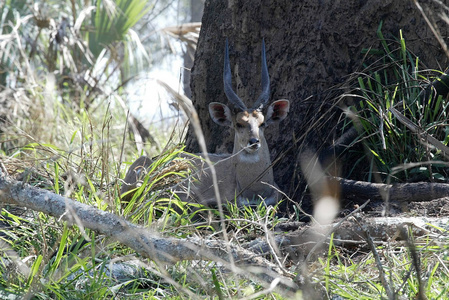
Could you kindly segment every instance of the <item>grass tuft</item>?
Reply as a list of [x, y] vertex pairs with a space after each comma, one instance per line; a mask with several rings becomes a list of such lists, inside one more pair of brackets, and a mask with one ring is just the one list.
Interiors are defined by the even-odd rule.
[[[447, 129], [448, 109], [449, 102], [445, 101], [442, 95], [437, 95], [434, 89], [428, 94], [426, 88], [443, 73], [433, 70], [420, 71], [420, 60], [407, 50], [405, 41], [401, 31], [399, 40], [390, 43], [385, 39], [379, 26], [378, 35], [383, 48], [365, 50], [369, 57], [366, 61], [365, 70], [357, 75], [359, 102], [351, 108], [356, 117], [352, 121], [360, 133], [360, 138], [366, 151], [357, 154], [366, 158], [370, 163], [370, 169], [365, 169], [365, 180], [373, 182], [375, 176], [382, 181], [386, 181], [390, 175], [393, 181], [437, 180], [445, 178], [448, 174], [447, 168], [437, 163], [443, 158], [440, 151], [422, 139], [420, 135], [415, 133], [408, 128], [389, 110], [395, 108], [419, 128], [420, 132], [433, 137], [447, 145], [449, 138]], [[404, 168], [402, 172], [393, 172], [393, 168], [409, 163], [432, 162], [436, 162], [425, 167], [418, 165], [410, 169]], [[358, 160], [357, 166], [363, 165], [363, 160]], [[353, 170], [358, 169], [355, 165]]]

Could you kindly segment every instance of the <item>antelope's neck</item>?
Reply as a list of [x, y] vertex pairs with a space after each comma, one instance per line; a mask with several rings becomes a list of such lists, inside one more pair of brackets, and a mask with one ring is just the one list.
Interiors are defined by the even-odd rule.
[[[243, 150], [233, 157], [236, 170], [236, 179], [239, 189], [245, 189], [244, 194], [250, 195], [258, 194], [262, 191], [268, 191], [272, 189], [269, 186], [260, 182], [265, 182], [274, 186], [274, 181], [273, 172], [271, 166], [271, 160], [270, 155], [266, 141], [261, 141], [261, 146], [259, 150], [256, 154], [248, 154]], [[234, 153], [237, 153], [240, 149], [234, 149]]]

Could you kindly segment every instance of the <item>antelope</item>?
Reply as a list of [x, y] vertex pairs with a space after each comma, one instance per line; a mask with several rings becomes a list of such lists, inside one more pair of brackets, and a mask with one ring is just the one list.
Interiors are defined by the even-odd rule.
[[[249, 109], [235, 92], [232, 87], [232, 77], [229, 56], [228, 42], [226, 40], [223, 77], [224, 88], [230, 107], [222, 103], [216, 102], [209, 103], [209, 112], [212, 119], [216, 124], [233, 128], [235, 132], [233, 154], [208, 154], [209, 159], [214, 165], [217, 176], [220, 198], [230, 202], [236, 201], [238, 206], [251, 205], [257, 205], [263, 201], [266, 205], [275, 205], [280, 198], [277, 186], [274, 180], [269, 148], [264, 135], [264, 130], [268, 125], [279, 122], [287, 116], [289, 109], [289, 101], [284, 99], [278, 100], [267, 106], [270, 95], [270, 80], [266, 61], [265, 42], [262, 43], [262, 93]], [[217, 205], [210, 169], [205, 168], [204, 160], [198, 158], [193, 160], [196, 180], [176, 187], [172, 190], [183, 200], [189, 202], [195, 202], [210, 206]], [[141, 155], [131, 166], [124, 180], [121, 193], [136, 187], [137, 182], [142, 179], [145, 172], [151, 164], [151, 159]]]

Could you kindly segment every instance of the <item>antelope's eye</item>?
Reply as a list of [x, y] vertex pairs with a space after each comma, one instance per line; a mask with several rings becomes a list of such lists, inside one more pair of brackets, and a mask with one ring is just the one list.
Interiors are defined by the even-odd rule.
[[236, 127], [239, 128], [243, 128], [244, 126], [242, 124], [238, 123], [236, 123]]

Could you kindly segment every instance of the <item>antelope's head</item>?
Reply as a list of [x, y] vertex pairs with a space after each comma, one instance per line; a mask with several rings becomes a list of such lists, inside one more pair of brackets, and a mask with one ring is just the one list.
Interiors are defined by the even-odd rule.
[[213, 102], [209, 104], [209, 112], [214, 122], [220, 125], [235, 128], [234, 154], [240, 151], [240, 158], [249, 161], [256, 162], [260, 160], [260, 150], [268, 152], [268, 147], [264, 135], [264, 128], [270, 124], [281, 121], [286, 117], [289, 110], [289, 101], [284, 99], [275, 101], [268, 106], [267, 105], [270, 95], [270, 80], [267, 67], [265, 49], [265, 42], [262, 43], [262, 92], [252, 107], [248, 109], [244, 103], [232, 89], [232, 78], [229, 57], [228, 43], [226, 40], [223, 78], [224, 82], [224, 90], [229, 102], [232, 106], [232, 111], [227, 105], [217, 102]]

